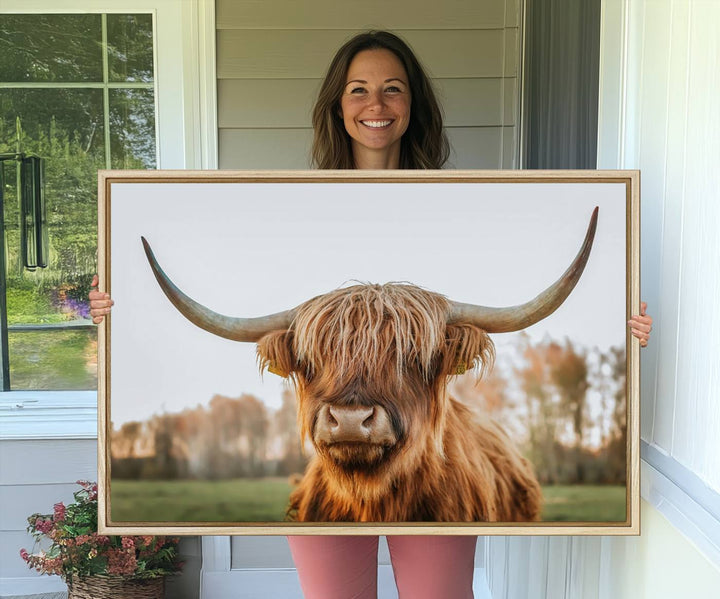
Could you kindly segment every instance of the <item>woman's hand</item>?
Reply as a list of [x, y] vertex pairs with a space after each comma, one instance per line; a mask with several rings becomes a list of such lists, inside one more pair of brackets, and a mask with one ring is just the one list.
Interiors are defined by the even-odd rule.
[[652, 317], [646, 314], [646, 310], [647, 306], [646, 302], [641, 302], [639, 315], [635, 315], [628, 321], [628, 325], [630, 328], [633, 335], [639, 339], [640, 345], [642, 347], [646, 347], [648, 343], [653, 321]]
[[[98, 291], [97, 289], [92, 289], [89, 294], [90, 306], [90, 314], [92, 317], [93, 323], [98, 324], [102, 322], [105, 315], [110, 313], [111, 307], [115, 304], [108, 293]], [[98, 276], [95, 274], [91, 283], [91, 287], [96, 288], [99, 282]]]

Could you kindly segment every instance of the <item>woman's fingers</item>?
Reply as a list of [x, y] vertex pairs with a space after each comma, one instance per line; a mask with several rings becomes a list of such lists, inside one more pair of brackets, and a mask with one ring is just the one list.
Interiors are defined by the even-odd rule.
[[91, 309], [102, 308], [108, 308], [114, 305], [114, 301], [106, 294], [104, 294], [100, 297], [94, 298], [90, 296], [90, 305]]
[[646, 314], [647, 305], [646, 302], [641, 302], [639, 315], [634, 315], [628, 322], [631, 332], [639, 341], [641, 347], [646, 347], [648, 343], [653, 321], [652, 317]]
[[88, 296], [90, 301], [90, 314], [94, 324], [100, 324], [103, 320], [105, 315], [109, 314], [114, 303], [109, 294], [96, 289], [99, 283], [99, 279], [97, 275], [94, 275], [91, 284], [92, 290], [90, 291]]
[[628, 322], [632, 329], [636, 329], [645, 333], [650, 333], [652, 329], [652, 319], [648, 319], [648, 317], [635, 317]]

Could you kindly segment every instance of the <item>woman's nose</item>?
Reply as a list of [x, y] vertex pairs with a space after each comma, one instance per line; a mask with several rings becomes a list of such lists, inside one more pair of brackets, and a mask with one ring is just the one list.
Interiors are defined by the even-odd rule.
[[381, 90], [369, 93], [368, 102], [369, 107], [374, 108], [382, 108], [384, 105], [384, 98]]

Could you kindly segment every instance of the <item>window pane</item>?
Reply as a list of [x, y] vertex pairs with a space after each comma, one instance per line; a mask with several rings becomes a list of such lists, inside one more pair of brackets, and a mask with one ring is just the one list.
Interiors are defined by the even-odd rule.
[[12, 332], [12, 324], [58, 324], [87, 318], [87, 297], [90, 279], [97, 269], [97, 170], [105, 166], [102, 90], [62, 89], [13, 89], [3, 91], [0, 101], [0, 152], [14, 151], [19, 138], [21, 151], [38, 155], [45, 159], [45, 192], [49, 246], [49, 263], [47, 268], [30, 271], [22, 267], [15, 161], [5, 161], [4, 212], [6, 237], [8, 322], [11, 327], [9, 352], [12, 389], [92, 389], [96, 384], [96, 376], [89, 364], [94, 361], [92, 345], [95, 341], [95, 331], [75, 330], [51, 330], [39, 332]]
[[[0, 152], [15, 151], [17, 142], [16, 118], [19, 118], [22, 131], [21, 151], [38, 153], [42, 157], [49, 158], [51, 153], [61, 159], [71, 147], [94, 158], [104, 160], [104, 126], [102, 89], [16, 89], [0, 90], [0, 119], [2, 123], [0, 131]], [[60, 147], [69, 144], [65, 150]]]
[[84, 330], [62, 330], [9, 332], [10, 367], [10, 378], [13, 390], [91, 390], [97, 388], [97, 332], [95, 328]]
[[153, 82], [153, 46], [152, 15], [148, 14], [134, 15], [123, 15], [111, 14], [107, 16], [109, 76], [109, 81]]
[[111, 89], [110, 94], [110, 118], [111, 164], [114, 169], [133, 169], [156, 168], [154, 93], [152, 89], [133, 89], [127, 90]]
[[24, 269], [21, 263], [18, 207], [14, 161], [5, 163], [5, 214], [8, 282], [9, 294], [31, 283], [39, 297], [43, 297], [49, 311], [43, 315], [37, 312], [39, 304], [28, 313], [20, 303], [10, 304], [8, 317], [10, 323], [33, 323], [54, 322], [55, 314], [63, 314], [62, 320], [74, 319], [75, 315], [65, 311], [56, 290], [62, 285], [73, 289], [96, 270], [97, 170], [104, 167], [104, 128], [102, 90], [15, 89], [4, 91], [0, 105], [0, 152], [15, 151], [18, 137], [16, 122], [20, 123], [20, 150], [45, 158], [45, 194], [50, 251], [49, 267], [32, 272]]
[[14, 15], [2, 14], [0, 21], [0, 82], [102, 82], [102, 70], [101, 16], [96, 14], [62, 14], [48, 15], [26, 14]]

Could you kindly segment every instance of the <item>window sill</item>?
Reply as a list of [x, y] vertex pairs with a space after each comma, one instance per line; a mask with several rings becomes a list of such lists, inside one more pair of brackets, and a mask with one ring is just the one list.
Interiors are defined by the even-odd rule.
[[0, 394], [0, 440], [45, 439], [97, 439], [97, 391], [13, 391]]
[[641, 477], [641, 495], [659, 511], [715, 565], [720, 567], [720, 495], [701, 481], [699, 477], [671, 457], [663, 455], [661, 451], [642, 440], [641, 445], [642, 466]]

